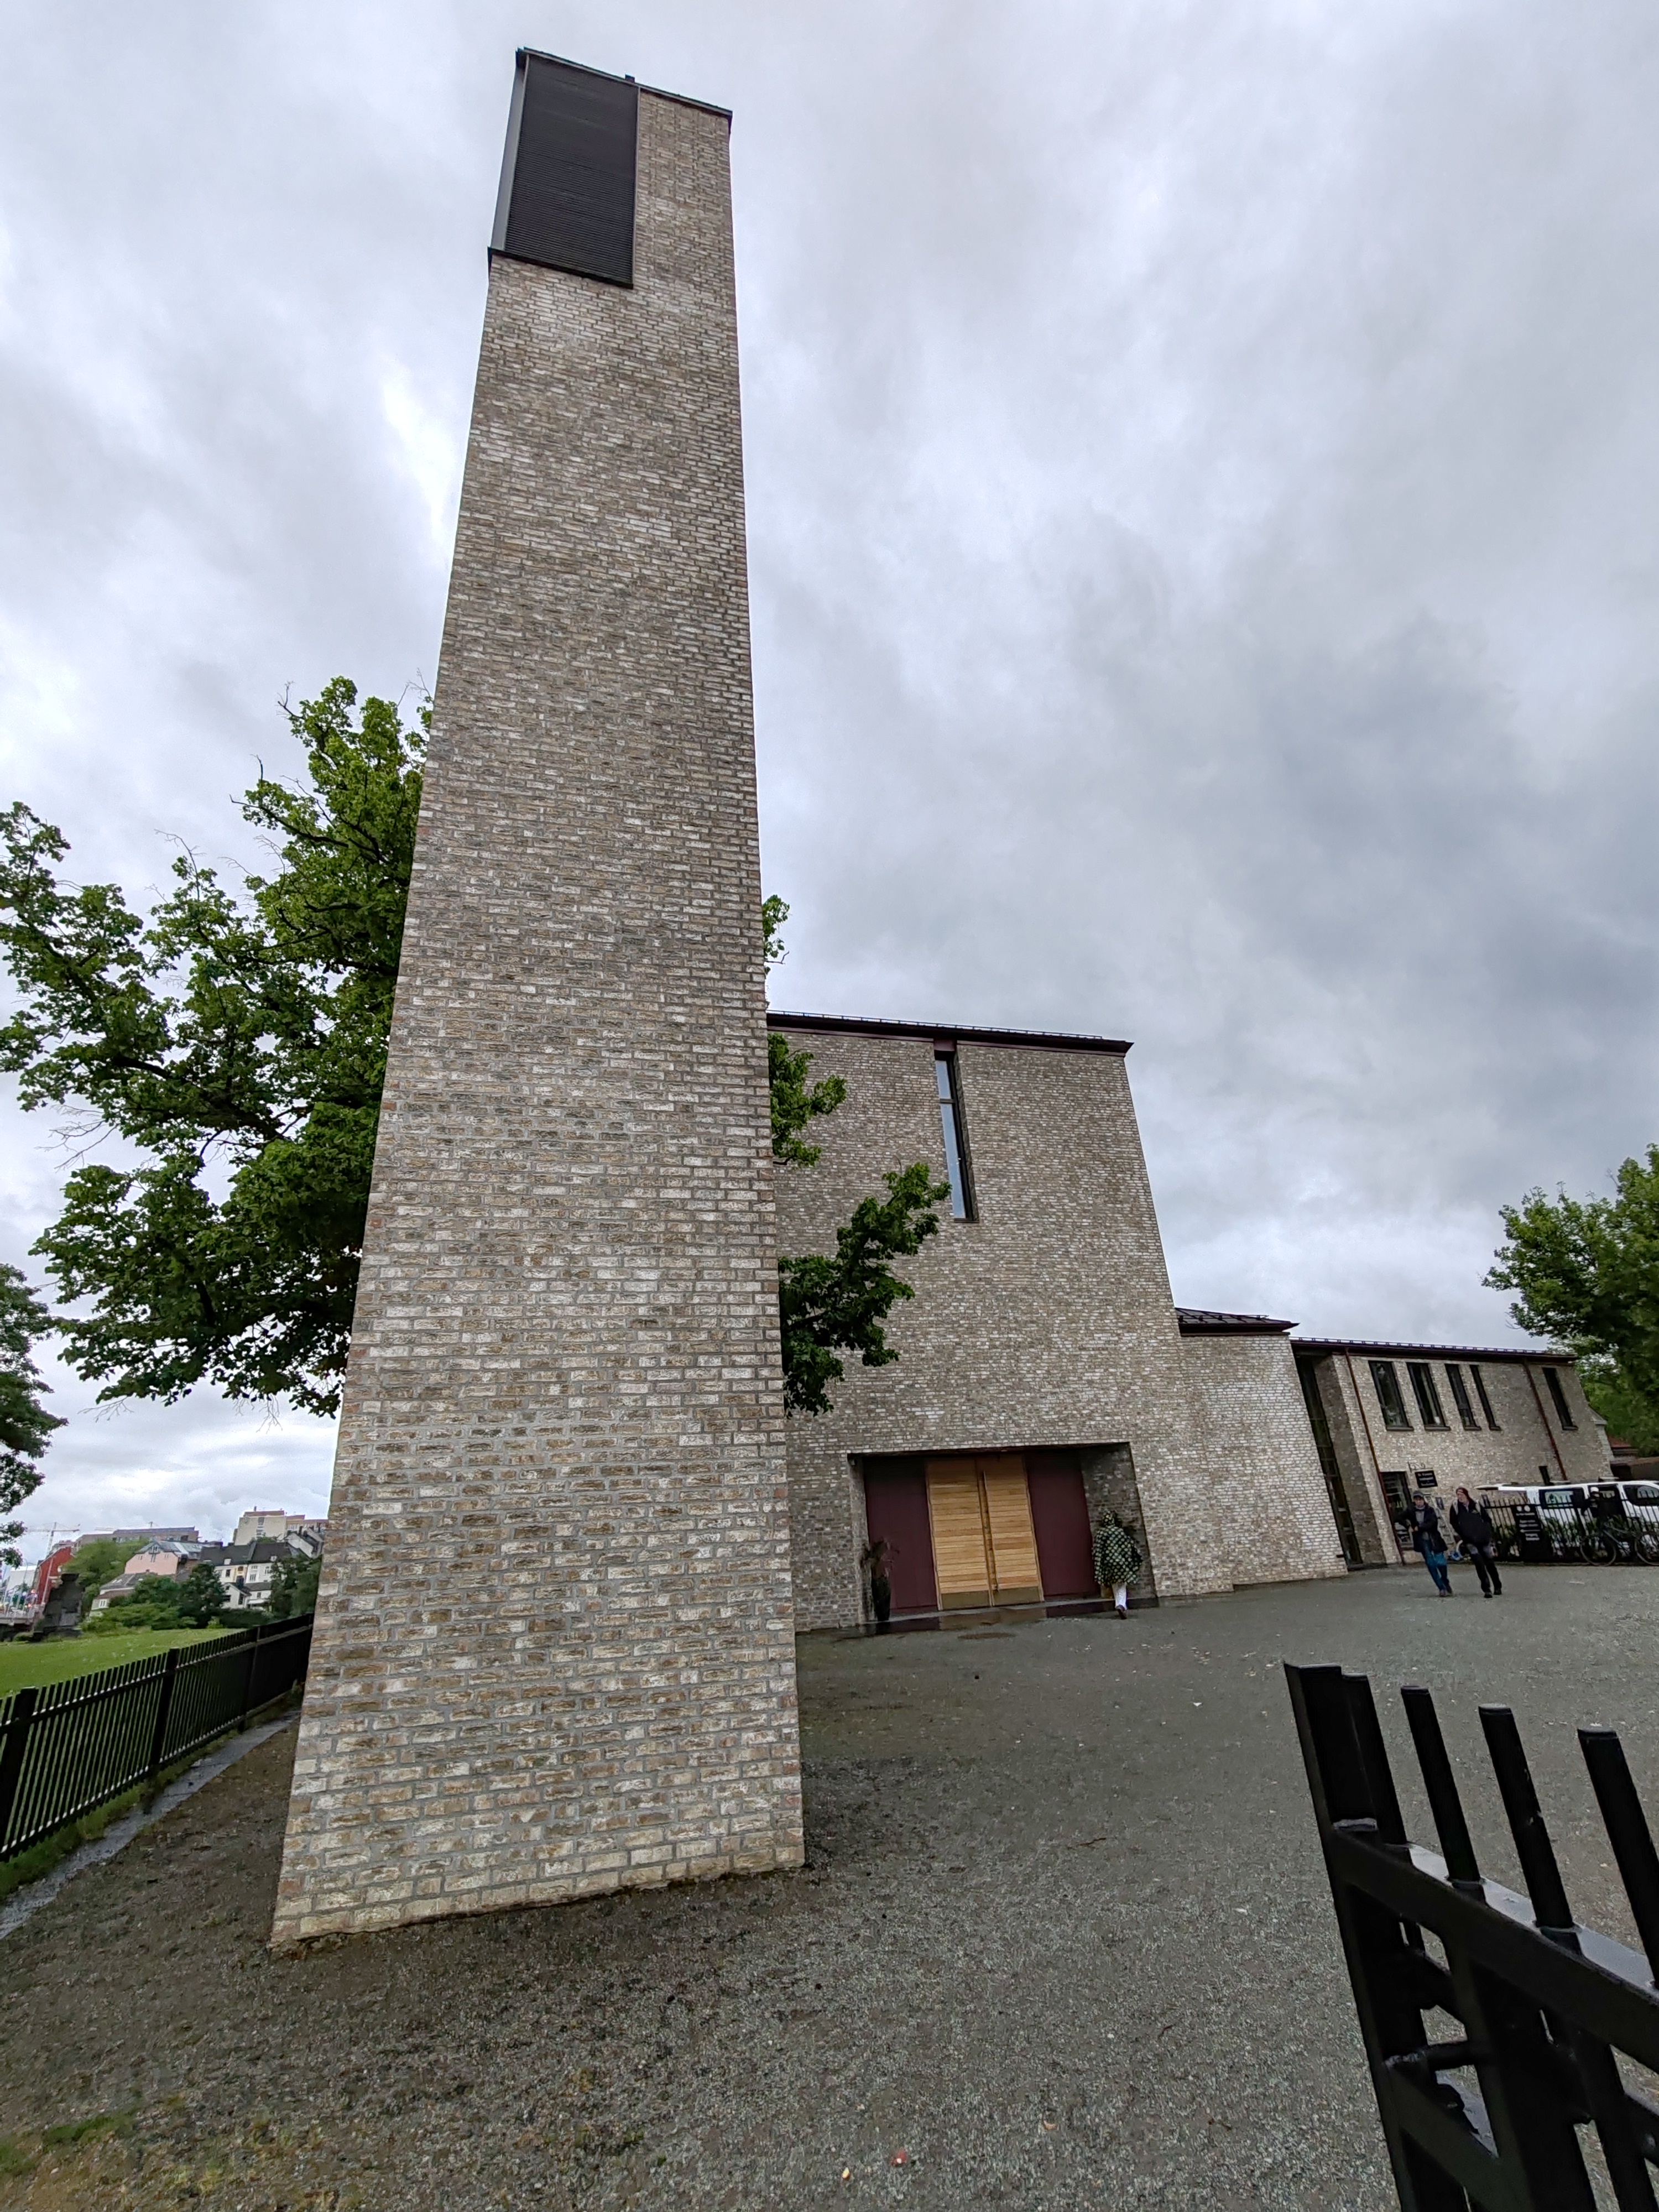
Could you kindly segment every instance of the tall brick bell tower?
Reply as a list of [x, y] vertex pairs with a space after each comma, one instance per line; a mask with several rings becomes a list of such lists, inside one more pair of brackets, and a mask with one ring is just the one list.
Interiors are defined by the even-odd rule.
[[272, 1940], [278, 1947], [426, 1917], [799, 1862], [802, 1846], [770, 1158], [726, 112], [543, 56], [520, 53], [331, 1514], [331, 1534]]

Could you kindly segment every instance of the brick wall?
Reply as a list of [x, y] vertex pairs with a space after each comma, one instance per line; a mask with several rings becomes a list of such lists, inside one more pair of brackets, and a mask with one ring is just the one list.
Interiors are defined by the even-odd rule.
[[[878, 1370], [850, 1366], [830, 1415], [789, 1419], [788, 1457], [798, 1616], [802, 1628], [858, 1620], [862, 1602], [856, 1563], [865, 1529], [858, 1454], [1128, 1445], [1157, 1589], [1165, 1596], [1227, 1589], [1233, 1581], [1212, 1470], [1197, 1427], [1122, 1056], [962, 1043], [957, 1061], [979, 1218], [967, 1224], [943, 1216], [940, 1236], [905, 1267], [917, 1298], [895, 1313], [890, 1333], [901, 1360]], [[839, 1073], [849, 1085], [848, 1103], [812, 1133], [825, 1147], [817, 1165], [778, 1176], [781, 1249], [790, 1253], [830, 1248], [835, 1226], [888, 1170], [925, 1158], [942, 1178], [945, 1164], [930, 1041], [799, 1030], [789, 1042], [814, 1054], [813, 1079]]]
[[767, 1097], [734, 301], [725, 118], [642, 94], [634, 289], [497, 258], [492, 269], [322, 1588], [274, 1933], [275, 1942], [800, 1859], [801, 1831]]
[[[1596, 1424], [1572, 1364], [1549, 1359], [1456, 1358], [1467, 1377], [1471, 1364], [1479, 1364], [1499, 1429], [1489, 1430], [1477, 1404], [1478, 1429], [1464, 1429], [1447, 1382], [1445, 1353], [1370, 1345], [1353, 1352], [1335, 1351], [1320, 1358], [1315, 1370], [1348, 1498], [1358, 1524], [1363, 1511], [1373, 1533], [1360, 1529], [1366, 1556], [1392, 1565], [1397, 1559], [1379, 1471], [1434, 1472], [1437, 1492], [1448, 1504], [1459, 1484], [1475, 1491], [1496, 1486], [1601, 1480], [1609, 1474], [1603, 1431]], [[1405, 1431], [1387, 1430], [1369, 1364], [1373, 1358], [1392, 1359], [1411, 1425]], [[1439, 1431], [1423, 1427], [1407, 1370], [1408, 1360], [1421, 1358], [1431, 1368], [1449, 1426]], [[1549, 1365], [1557, 1371], [1577, 1425], [1566, 1431], [1558, 1419], [1543, 1373]]]
[[1223, 1519], [1227, 1556], [1235, 1585], [1328, 1577], [1346, 1571], [1289, 1339], [1279, 1334], [1193, 1334], [1182, 1338], [1190, 1383]]

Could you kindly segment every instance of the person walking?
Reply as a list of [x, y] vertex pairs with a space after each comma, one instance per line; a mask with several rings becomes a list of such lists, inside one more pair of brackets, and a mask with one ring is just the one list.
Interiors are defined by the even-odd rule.
[[1139, 1581], [1142, 1570], [1142, 1558], [1133, 1537], [1114, 1512], [1108, 1510], [1101, 1521], [1095, 1540], [1095, 1563], [1097, 1579], [1103, 1591], [1110, 1588], [1119, 1619], [1128, 1617], [1128, 1589]]
[[1412, 1510], [1413, 1544], [1419, 1552], [1440, 1595], [1452, 1595], [1447, 1565], [1445, 1536], [1437, 1514], [1431, 1501], [1420, 1492], [1414, 1493]]
[[1473, 1498], [1468, 1488], [1459, 1486], [1448, 1518], [1462, 1545], [1474, 1565], [1484, 1599], [1504, 1595], [1493, 1528], [1488, 1512]]

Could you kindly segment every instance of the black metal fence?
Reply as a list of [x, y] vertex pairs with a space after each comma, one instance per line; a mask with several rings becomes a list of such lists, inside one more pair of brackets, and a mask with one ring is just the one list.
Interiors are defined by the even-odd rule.
[[292, 1690], [305, 1674], [311, 1642], [312, 1615], [253, 1628], [52, 1685], [21, 1688], [0, 1704], [0, 1863], [13, 1857], [247, 1721], [252, 1714]]
[[1598, 1564], [1659, 1565], [1659, 1521], [1609, 1511], [1536, 1509], [1487, 1498], [1482, 1501], [1492, 1522], [1495, 1542], [1501, 1558], [1518, 1559], [1529, 1563], [1587, 1561]]
[[[1430, 1692], [1411, 1686], [1401, 1692], [1442, 1852], [1438, 1856], [1407, 1840], [1369, 1682], [1333, 1666], [1285, 1669], [1359, 2020], [1401, 2205], [1409, 2212], [1593, 2212], [1598, 2203], [1579, 2130], [1594, 2129], [1611, 2193], [1620, 2209], [1655, 2212], [1649, 2166], [1659, 2164], [1659, 2106], [1622, 2078], [1618, 2057], [1659, 2069], [1659, 1860], [1616, 1734], [1607, 1729], [1581, 1729], [1578, 1739], [1646, 1958], [1574, 1921], [1513, 1716], [1506, 1707], [1481, 1707], [1482, 1727], [1528, 1893], [1524, 1897], [1481, 1876]], [[1449, 2014], [1463, 2031], [1455, 2040], [1432, 2041], [1424, 2015]]]
[[[1583, 1562], [1607, 1565], [1659, 1565], [1659, 1518], [1602, 1509], [1537, 1508], [1486, 1493], [1479, 1501], [1491, 1521], [1498, 1558], [1536, 1564]], [[1413, 1551], [1409, 1518], [1403, 1511], [1395, 1526], [1401, 1553], [1409, 1557]], [[1454, 1565], [1464, 1556], [1449, 1528], [1445, 1528]], [[1443, 1528], [1447, 1516], [1444, 1503], [1439, 1500]]]

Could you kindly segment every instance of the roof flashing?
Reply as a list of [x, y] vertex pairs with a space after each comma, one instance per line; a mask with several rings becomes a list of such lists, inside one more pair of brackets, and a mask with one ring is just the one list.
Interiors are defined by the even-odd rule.
[[1125, 1055], [1133, 1048], [1127, 1041], [1083, 1035], [1038, 1032], [866, 1018], [842, 1017], [768, 1009], [767, 1023], [769, 1029], [829, 1034], [858, 1035], [888, 1040], [915, 1039], [951, 1048], [963, 1044], [1008, 1048]]

